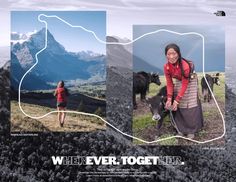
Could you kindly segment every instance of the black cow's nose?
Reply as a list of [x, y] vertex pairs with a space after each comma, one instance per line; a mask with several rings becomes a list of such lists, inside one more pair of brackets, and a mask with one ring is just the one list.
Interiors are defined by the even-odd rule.
[[161, 116], [158, 114], [154, 114], [152, 118], [152, 120], [157, 121], [161, 119]]

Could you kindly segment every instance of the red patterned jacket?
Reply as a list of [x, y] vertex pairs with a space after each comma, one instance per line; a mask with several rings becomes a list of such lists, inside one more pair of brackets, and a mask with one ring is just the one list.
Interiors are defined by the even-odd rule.
[[182, 81], [182, 86], [180, 90], [179, 90], [177, 95], [175, 99], [178, 103], [180, 101], [184, 94], [187, 88], [189, 83], [189, 79], [188, 78], [184, 78], [189, 76], [190, 68], [187, 62], [182, 60], [182, 64], [184, 72], [184, 73], [185, 77], [184, 76], [182, 75], [181, 70], [179, 63], [173, 64], [169, 63], [169, 62], [164, 65], [164, 73], [166, 78], [167, 86], [167, 96], [168, 98], [172, 98], [174, 89], [174, 86], [172, 78], [178, 79], [178, 80]]

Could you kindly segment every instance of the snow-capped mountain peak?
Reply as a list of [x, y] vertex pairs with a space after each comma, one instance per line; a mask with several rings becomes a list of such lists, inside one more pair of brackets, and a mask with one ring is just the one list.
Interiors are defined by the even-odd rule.
[[[67, 52], [64, 47], [60, 43], [56, 41], [53, 35], [47, 30], [44, 28], [39, 31], [33, 34], [29, 37], [22, 43], [12, 44], [11, 51], [11, 59], [12, 67], [15, 71], [13, 74], [14, 78], [18, 78], [22, 77], [23, 73], [31, 67], [36, 61], [36, 53], [41, 50], [45, 47], [45, 43], [47, 43], [47, 48], [38, 55], [38, 63], [30, 74], [33, 75], [32, 79], [39, 79], [45, 83], [57, 82], [60, 80], [84, 80], [90, 82], [104, 81], [106, 73], [105, 64], [105, 55], [92, 52], [94, 51], [82, 51], [80, 55], [80, 53]], [[30, 81], [32, 84], [30, 88], [38, 88], [35, 81]], [[45, 41], [45, 33], [47, 33], [47, 41]], [[15, 85], [16, 89], [17, 88], [18, 81]], [[29, 89], [28, 85], [26, 88]]]
[[93, 52], [93, 51], [88, 50], [86, 51], [81, 51], [77, 53], [78, 58], [83, 60], [88, 61], [97, 57], [105, 56], [103, 55], [102, 54]]
[[33, 30], [35, 31], [25, 33], [13, 32], [11, 32], [11, 43], [16, 44], [16, 43], [20, 43], [20, 44], [24, 42], [29, 40], [30, 39], [32, 35], [37, 33], [37, 30]]

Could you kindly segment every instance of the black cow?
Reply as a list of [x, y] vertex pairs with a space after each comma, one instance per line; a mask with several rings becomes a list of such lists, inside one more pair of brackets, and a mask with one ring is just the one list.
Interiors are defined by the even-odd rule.
[[168, 114], [169, 116], [169, 111], [165, 109], [165, 105], [167, 98], [167, 90], [166, 86], [165, 86], [160, 89], [159, 93], [158, 93], [154, 96], [150, 98], [147, 98], [146, 100], [148, 104], [153, 116], [152, 117], [153, 120], [158, 121], [157, 128], [159, 134], [159, 131], [162, 125], [163, 121], [163, 120]]
[[[218, 72], [216, 75], [217, 76], [212, 76], [208, 74], [205, 75], [205, 78], [203, 77], [201, 80], [202, 93], [204, 100], [204, 102], [206, 102], [206, 99], [209, 103], [212, 98], [212, 96], [210, 90], [211, 88], [212, 93], [213, 91], [213, 86], [214, 84], [219, 85], [220, 85], [219, 74]], [[209, 88], [206, 82], [207, 79], [207, 81], [210, 87], [210, 89]], [[206, 80], [204, 79], [206, 78]]]
[[[158, 85], [162, 85], [161, 84], [158, 73], [147, 73], [143, 71], [139, 71], [141, 72], [138, 72], [138, 74], [142, 75], [147, 79], [145, 80], [149, 80], [149, 83], [155, 83]], [[149, 84], [148, 85], [147, 92], [149, 92]]]
[[155, 84], [160, 85], [161, 83], [159, 77], [159, 75], [155, 73], [151, 73], [141, 72], [135, 73], [134, 71], [133, 76], [133, 106], [135, 110], [137, 107], [136, 98], [136, 94], [140, 94], [141, 95], [141, 99], [143, 102], [146, 98], [146, 94], [148, 90], [149, 92], [149, 84], [152, 83], [157, 83]]

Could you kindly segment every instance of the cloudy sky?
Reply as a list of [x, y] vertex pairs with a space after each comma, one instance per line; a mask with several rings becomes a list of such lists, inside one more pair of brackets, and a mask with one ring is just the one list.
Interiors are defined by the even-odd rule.
[[[53, 1], [49, 0], [40, 1], [34, 0], [9, 0], [0, 2], [0, 41], [0, 47], [9, 45], [10, 33], [10, 10], [40, 10], [44, 11], [59, 10], [78, 10], [82, 11], [93, 10], [103, 10], [107, 11], [107, 35], [114, 35], [119, 37], [132, 39], [132, 29], [133, 25], [168, 25], [179, 24], [183, 25], [190, 24], [206, 25], [213, 24], [217, 24], [227, 27], [225, 28], [226, 48], [226, 60], [230, 61], [236, 60], [236, 56], [234, 53], [236, 49], [235, 39], [236, 35], [236, 27], [234, 26], [236, 19], [236, 2], [232, 0], [200, 0], [196, 1], [192, 0], [174, 0], [170, 1], [154, 0], [118, 0], [114, 1], [100, 0], [70, 0], [66, 1], [56, 0]], [[222, 17], [216, 16], [212, 14], [218, 10], [225, 10], [227, 17]]]

